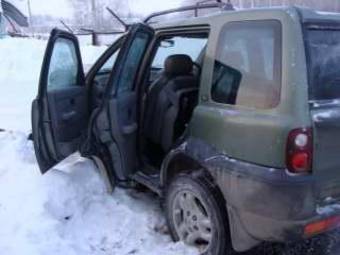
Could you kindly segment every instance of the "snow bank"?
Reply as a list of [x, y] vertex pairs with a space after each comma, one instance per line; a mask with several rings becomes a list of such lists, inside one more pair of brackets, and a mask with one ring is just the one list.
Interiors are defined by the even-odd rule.
[[144, 194], [133, 191], [128, 192], [117, 188], [112, 195], [108, 194], [104, 182], [91, 161], [81, 158], [77, 155], [73, 155], [64, 162], [43, 176], [40, 175], [35, 159], [31, 142], [27, 141], [25, 134], [19, 133], [6, 132], [0, 134], [0, 247], [1, 253], [11, 255], [17, 254], [30, 255], [50, 255], [59, 254], [68, 255], [89, 254], [93, 255], [112, 254], [177, 254], [195, 254], [181, 244], [173, 244], [168, 236], [158, 231], [164, 229], [164, 219], [157, 203], [157, 198], [149, 194]]
[[[174, 244], [166, 233], [165, 221], [159, 206], [159, 199], [151, 194], [116, 189], [112, 195], [108, 193], [104, 181], [91, 161], [81, 158], [77, 154], [73, 155], [43, 176], [40, 173], [35, 158], [32, 143], [26, 139], [27, 133], [30, 129], [30, 107], [31, 101], [36, 95], [39, 73], [46, 42], [32, 39], [8, 39], [0, 40], [0, 127], [15, 131], [0, 132], [0, 253], [8, 255], [106, 255], [137, 254], [188, 255], [197, 253], [182, 244]], [[87, 46], [82, 48], [85, 63], [94, 62], [98, 55], [105, 49]]]

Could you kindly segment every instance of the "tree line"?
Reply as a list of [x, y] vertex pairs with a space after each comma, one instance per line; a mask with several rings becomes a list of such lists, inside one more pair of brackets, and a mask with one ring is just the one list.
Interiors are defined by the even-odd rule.
[[[139, 20], [142, 18], [133, 11], [133, 1], [126, 0], [122, 1], [118, 0], [73, 0], [69, 2], [73, 9], [74, 17], [64, 22], [76, 29], [84, 28], [91, 29], [98, 31], [110, 31], [119, 29], [123, 29], [122, 27], [112, 16], [106, 9], [107, 6], [114, 10], [122, 19], [128, 22]], [[230, 0], [235, 7], [239, 9], [244, 9], [262, 7], [268, 7], [294, 5], [311, 8], [324, 11], [340, 12], [340, 0]], [[38, 15], [31, 18], [31, 29], [37, 31], [49, 31], [51, 27], [60, 26], [60, 20], [54, 17]], [[182, 5], [188, 5], [195, 4], [203, 0], [183, 0]], [[193, 13], [187, 13], [182, 16], [191, 16]], [[145, 4], [149, 4], [147, 0], [144, 0]], [[159, 0], [162, 1], [172, 1], [170, 0]], [[222, 1], [226, 2], [229, 0], [224, 0]]]

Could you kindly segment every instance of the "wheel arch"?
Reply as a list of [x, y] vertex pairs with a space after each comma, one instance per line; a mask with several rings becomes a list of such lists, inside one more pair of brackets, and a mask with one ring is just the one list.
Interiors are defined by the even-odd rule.
[[238, 162], [222, 154], [209, 144], [208, 144], [201, 140], [192, 137], [170, 152], [163, 161], [160, 174], [160, 182], [164, 195], [168, 185], [172, 179], [178, 174], [190, 170], [203, 170], [204, 174], [208, 175], [212, 182], [221, 193], [223, 197], [228, 214], [230, 227], [232, 244], [235, 250], [241, 252], [245, 251], [261, 243], [250, 235], [238, 216], [238, 212], [232, 207], [227, 204], [230, 197], [234, 197], [233, 186], [229, 180], [229, 173], [234, 171], [239, 166]]
[[162, 165], [160, 178], [161, 184], [162, 187], [166, 187], [175, 176], [182, 172], [183, 172], [196, 169], [201, 169], [203, 168], [201, 164], [199, 162], [183, 152], [178, 152], [168, 156]]
[[162, 164], [160, 174], [160, 179], [161, 187], [165, 188], [170, 181], [178, 174], [186, 171], [201, 170], [210, 177], [210, 178], [218, 187], [221, 190], [215, 177], [218, 176], [216, 171], [214, 167], [211, 167], [209, 159], [215, 155], [212, 151], [211, 146], [205, 143], [198, 145], [195, 139], [190, 138], [179, 146], [169, 152], [165, 158]]

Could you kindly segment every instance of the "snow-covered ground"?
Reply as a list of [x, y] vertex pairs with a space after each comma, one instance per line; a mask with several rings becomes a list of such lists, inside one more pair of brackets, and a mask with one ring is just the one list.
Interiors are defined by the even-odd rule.
[[[28, 132], [31, 128], [30, 115], [32, 99], [36, 96], [42, 62], [47, 41], [31, 39], [8, 38], [0, 40], [0, 122], [0, 128], [12, 130], [18, 130]], [[100, 47], [84, 46], [81, 48], [85, 68], [94, 63], [106, 47]]]
[[[8, 39], [0, 40], [0, 128], [7, 130], [0, 133], [0, 254], [13, 255], [68, 255], [141, 254], [186, 255], [198, 253], [179, 243], [172, 243], [166, 232], [165, 222], [157, 198], [151, 194], [116, 189], [113, 194], [108, 193], [104, 181], [91, 161], [81, 158], [76, 153], [43, 176], [40, 173], [35, 158], [32, 143], [26, 139], [30, 131], [30, 104], [36, 93], [42, 59], [46, 42], [32, 39]], [[91, 64], [102, 53], [105, 48], [96, 48], [85, 45], [82, 49], [85, 64]]]

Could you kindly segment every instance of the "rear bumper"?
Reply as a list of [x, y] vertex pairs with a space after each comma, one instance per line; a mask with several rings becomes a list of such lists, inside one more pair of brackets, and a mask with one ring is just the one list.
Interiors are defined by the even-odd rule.
[[317, 210], [317, 216], [312, 219], [308, 219], [307, 222], [304, 222], [304, 237], [308, 238], [317, 235], [334, 229], [340, 227], [340, 203], [334, 203], [323, 207], [319, 207]]
[[236, 171], [230, 170], [219, 171], [221, 175], [216, 179], [226, 199], [233, 244], [235, 250], [240, 251], [246, 251], [264, 241], [277, 242], [287, 242], [300, 240], [327, 231], [340, 225], [340, 217], [336, 217], [340, 212], [340, 205], [334, 202], [322, 207], [317, 206], [320, 202], [316, 183], [313, 176], [291, 176], [283, 169], [271, 169], [264, 167], [241, 162]]
[[231, 218], [230, 221], [232, 226], [235, 241], [233, 242], [235, 250], [242, 251], [248, 250], [264, 241], [273, 242], [283, 242], [281, 243], [296, 241], [307, 239], [334, 229], [340, 226], [340, 210], [338, 209], [330, 213], [318, 214], [315, 216], [304, 220], [288, 219], [283, 220], [274, 218], [276, 217], [266, 217], [260, 214], [255, 214], [238, 210], [229, 206], [228, 207], [229, 214]]
[[[238, 160], [229, 157], [198, 139], [191, 138], [175, 150], [169, 159], [173, 159], [177, 155], [185, 154], [189, 158], [195, 159], [202, 167], [209, 171], [224, 195], [228, 212], [232, 243], [235, 250], [240, 252], [249, 250], [264, 241], [275, 242], [287, 242], [300, 240], [311, 236], [306, 234], [306, 227], [326, 219], [329, 221], [329, 228], [321, 228], [322, 232], [338, 225], [337, 219], [340, 223], [340, 218], [332, 218], [340, 214], [340, 203], [325, 201], [325, 196], [320, 187], [320, 180], [313, 175], [293, 176], [284, 169], [267, 167]], [[163, 168], [168, 169], [168, 161]], [[163, 177], [162, 184], [167, 179]]]

